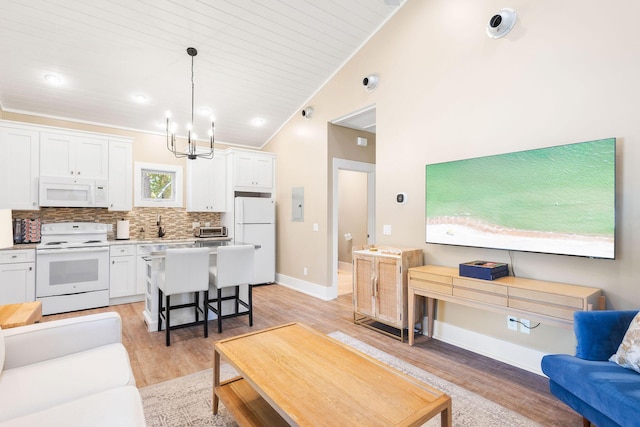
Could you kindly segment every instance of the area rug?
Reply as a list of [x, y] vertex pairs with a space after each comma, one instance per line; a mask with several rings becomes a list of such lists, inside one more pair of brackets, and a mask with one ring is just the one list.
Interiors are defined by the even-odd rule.
[[[194, 374], [146, 387], [140, 389], [148, 427], [164, 427], [237, 426], [221, 403], [217, 417], [212, 414], [212, 370], [208, 369]], [[452, 399], [453, 426], [472, 427], [489, 426], [532, 427], [540, 425], [518, 414], [463, 388], [451, 383], [364, 343], [341, 332], [334, 332], [329, 335], [421, 381], [450, 395]], [[224, 380], [238, 375], [230, 365], [223, 363], [221, 367], [221, 379]], [[439, 416], [423, 425], [430, 427], [440, 426]]]

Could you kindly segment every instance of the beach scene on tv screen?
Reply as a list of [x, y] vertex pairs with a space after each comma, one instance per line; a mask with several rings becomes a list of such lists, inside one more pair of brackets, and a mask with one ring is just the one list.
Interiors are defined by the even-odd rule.
[[426, 242], [455, 245], [604, 258], [614, 258], [615, 212], [615, 138], [606, 139], [484, 157], [426, 165]]

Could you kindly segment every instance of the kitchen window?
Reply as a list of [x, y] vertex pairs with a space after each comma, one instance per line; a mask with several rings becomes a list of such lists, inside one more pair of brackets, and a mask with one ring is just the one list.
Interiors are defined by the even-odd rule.
[[135, 162], [134, 185], [135, 192], [134, 201], [135, 207], [183, 207], [182, 189], [183, 187], [182, 167], [162, 164], [155, 164]]

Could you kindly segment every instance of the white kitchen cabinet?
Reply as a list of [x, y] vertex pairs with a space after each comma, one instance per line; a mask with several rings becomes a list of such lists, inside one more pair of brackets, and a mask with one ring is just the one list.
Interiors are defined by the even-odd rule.
[[136, 245], [117, 244], [110, 247], [110, 282], [109, 294], [110, 298], [128, 297], [142, 294], [138, 291], [136, 269]]
[[274, 179], [274, 155], [269, 153], [238, 151], [233, 151], [234, 190], [239, 191], [262, 192], [272, 192]]
[[215, 151], [214, 159], [205, 159], [187, 160], [187, 211], [192, 212], [224, 212], [226, 207], [226, 157], [223, 152]]
[[0, 131], [0, 209], [27, 210], [39, 210], [38, 199], [39, 154], [40, 136], [39, 132], [27, 129], [7, 127], [1, 126]]
[[35, 301], [35, 249], [0, 250], [0, 305]]
[[109, 172], [108, 183], [109, 211], [131, 211], [133, 207], [133, 174], [132, 151], [132, 143], [129, 141], [109, 140], [108, 154], [109, 162], [108, 168]]
[[77, 133], [56, 133], [42, 132], [40, 136], [40, 175], [44, 176], [65, 177], [84, 179], [108, 179], [108, 140]]

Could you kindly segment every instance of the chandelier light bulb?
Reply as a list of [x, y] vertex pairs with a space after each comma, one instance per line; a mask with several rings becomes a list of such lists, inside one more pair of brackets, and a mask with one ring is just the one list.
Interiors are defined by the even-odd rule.
[[192, 123], [187, 123], [186, 127], [188, 131], [191, 131], [192, 129]]
[[166, 118], [169, 119], [172, 117], [172, 114], [170, 110], [167, 110], [165, 114]]
[[213, 136], [213, 131], [214, 130], [210, 129], [208, 131], [208, 136], [211, 137]]

